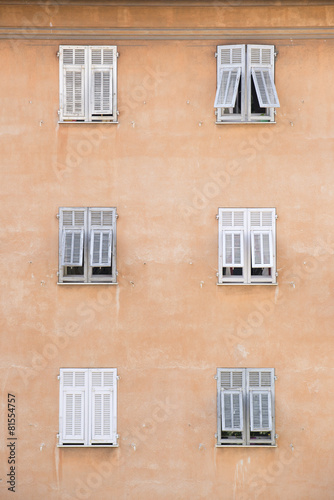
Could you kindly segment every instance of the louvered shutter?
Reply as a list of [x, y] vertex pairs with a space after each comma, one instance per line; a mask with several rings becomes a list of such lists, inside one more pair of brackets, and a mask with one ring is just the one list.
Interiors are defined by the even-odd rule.
[[60, 444], [87, 444], [87, 417], [88, 395], [87, 389], [88, 381], [88, 375], [87, 370], [77, 369], [79, 370], [62, 369], [60, 377]]
[[113, 83], [114, 67], [116, 63], [116, 47], [107, 46], [105, 47], [89, 47], [90, 69], [90, 120], [100, 120], [103, 118], [111, 118], [113, 114], [113, 98], [115, 90], [113, 88]]
[[83, 247], [84, 231], [83, 228], [76, 230], [63, 229], [62, 255], [62, 266], [82, 266], [83, 256]]
[[231, 69], [224, 68], [220, 71], [220, 75], [215, 100], [214, 107], [218, 108], [233, 107], [235, 106], [237, 92], [240, 79], [241, 72], [241, 68]]
[[274, 266], [275, 250], [275, 226], [276, 218], [274, 209], [249, 209], [249, 224], [251, 236], [251, 246], [252, 268], [271, 268]]
[[222, 390], [221, 398], [222, 412], [222, 431], [242, 431], [243, 427], [242, 391]]
[[91, 246], [90, 250], [91, 264], [92, 267], [111, 266], [111, 259], [112, 237], [112, 229], [100, 230], [95, 229], [91, 231]]
[[244, 377], [244, 373], [242, 369], [226, 369], [219, 369], [218, 388], [220, 392], [221, 416], [221, 427], [222, 431], [243, 431], [243, 399]]
[[250, 407], [251, 427], [251, 431], [267, 431], [272, 430], [271, 403], [271, 391], [253, 391], [253, 389], [250, 393]]
[[77, 208], [79, 209], [71, 208], [62, 208], [60, 211], [60, 262], [61, 266], [83, 266], [83, 253], [86, 217], [85, 216], [85, 209]]
[[217, 46], [217, 90], [214, 105], [215, 108], [233, 108], [235, 105], [240, 78], [244, 78], [245, 72], [245, 45]]
[[263, 108], [275, 108], [280, 106], [274, 81], [274, 46], [264, 45], [247, 45], [247, 53], [248, 69], [251, 73], [255, 87], [260, 106]]
[[86, 115], [85, 110], [85, 95], [86, 63], [86, 47], [62, 46], [60, 48], [60, 120], [84, 120]]
[[272, 408], [272, 402], [274, 395], [274, 369], [248, 369], [247, 371], [249, 392], [250, 396], [250, 421], [251, 431], [271, 431], [273, 427]]
[[[89, 246], [89, 260], [90, 266], [89, 275], [91, 280], [98, 281], [105, 281], [116, 282], [116, 208], [96, 208], [89, 208], [89, 233], [90, 237]], [[99, 267], [103, 268], [97, 273], [93, 271]]]
[[271, 231], [251, 231], [252, 262], [252, 268], [259, 268], [272, 267], [273, 263], [272, 238]]
[[220, 242], [219, 240], [220, 249], [219, 253], [220, 257], [220, 270], [224, 267], [244, 267], [244, 245], [246, 222], [246, 217], [245, 210], [219, 208], [219, 222]]
[[243, 231], [223, 231], [223, 267], [243, 267]]
[[116, 444], [116, 389], [116, 369], [92, 369], [90, 381], [91, 391], [91, 439], [92, 443], [101, 443]]

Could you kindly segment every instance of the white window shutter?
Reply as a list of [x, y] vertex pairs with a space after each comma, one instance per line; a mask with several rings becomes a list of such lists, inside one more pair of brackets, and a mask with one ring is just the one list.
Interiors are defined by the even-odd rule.
[[115, 89], [113, 87], [113, 78], [115, 77], [116, 53], [116, 48], [111, 46], [105, 47], [90, 46], [89, 49], [90, 71], [89, 77], [90, 81], [90, 120], [101, 120], [102, 117], [111, 118], [114, 113], [114, 109], [113, 105]]
[[59, 244], [60, 246], [59, 251], [60, 253], [59, 258], [60, 266], [83, 266], [83, 249], [84, 245], [86, 220], [85, 209], [79, 208], [60, 208], [60, 221], [59, 225], [60, 231]]
[[90, 250], [91, 266], [96, 267], [111, 266], [112, 233], [112, 229], [100, 230], [95, 229], [91, 231], [91, 246]]
[[60, 120], [78, 120], [83, 121], [85, 118], [85, 86], [86, 64], [86, 51], [85, 47], [76, 46], [60, 46]]
[[222, 431], [242, 431], [243, 427], [243, 418], [242, 395], [242, 391], [225, 390], [221, 390], [221, 404], [222, 426]]
[[243, 242], [244, 236], [242, 231], [223, 231], [223, 267], [243, 267], [244, 263]]
[[217, 108], [233, 108], [235, 105], [236, 97], [240, 80], [241, 79], [244, 84], [245, 72], [245, 45], [225, 45], [217, 47], [217, 90], [214, 105]]
[[276, 218], [275, 209], [269, 209], [249, 209], [249, 223], [251, 239], [251, 250], [252, 268], [272, 268], [274, 275], [275, 269], [275, 260], [276, 228]]
[[280, 105], [274, 81], [274, 46], [270, 45], [247, 45], [247, 51], [248, 71], [250, 71], [253, 79], [260, 106], [264, 108], [273, 108], [280, 107]]
[[220, 108], [235, 107], [236, 98], [240, 79], [241, 71], [241, 67], [233, 69], [234, 68], [229, 69], [225, 68], [220, 71], [220, 73], [216, 95], [214, 105], [215, 108]]
[[250, 395], [250, 407], [251, 427], [251, 431], [268, 431], [272, 430], [272, 423], [271, 400], [271, 390], [251, 390]]
[[270, 231], [251, 231], [251, 241], [252, 263], [252, 268], [271, 268], [273, 265], [272, 232]]
[[115, 444], [117, 439], [116, 432], [116, 404], [117, 398], [116, 393], [117, 375], [115, 369], [92, 369], [90, 375], [91, 399], [91, 439], [92, 443], [102, 443]]
[[60, 377], [60, 425], [59, 429], [60, 435], [60, 444], [87, 444], [87, 414], [88, 394], [87, 390], [88, 378], [87, 370], [79, 370], [62, 369]]
[[82, 266], [83, 258], [83, 250], [84, 232], [83, 228], [75, 230], [67, 229], [63, 229], [62, 254], [62, 266]]

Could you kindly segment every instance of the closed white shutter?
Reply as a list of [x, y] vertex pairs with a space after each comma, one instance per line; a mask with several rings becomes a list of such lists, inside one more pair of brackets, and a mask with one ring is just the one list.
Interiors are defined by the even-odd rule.
[[247, 61], [248, 69], [251, 73], [255, 87], [260, 106], [264, 108], [275, 108], [280, 106], [274, 81], [274, 46], [266, 45], [247, 45]]
[[245, 45], [226, 45], [217, 47], [217, 88], [214, 107], [219, 108], [233, 108], [235, 105], [240, 78], [244, 79], [245, 75]]
[[275, 209], [249, 209], [249, 224], [251, 236], [251, 248], [252, 268], [273, 268], [273, 272], [274, 274], [275, 254], [275, 228], [276, 220]]
[[91, 246], [90, 250], [91, 264], [92, 267], [111, 266], [111, 259], [112, 237], [112, 229], [100, 230], [95, 229], [91, 231]]
[[62, 369], [60, 376], [60, 425], [59, 429], [60, 435], [60, 444], [87, 444], [87, 418], [88, 396], [87, 388], [88, 386], [88, 375], [87, 370], [80, 369], [76, 370], [66, 369]]
[[251, 240], [252, 262], [252, 268], [259, 268], [272, 267], [273, 263], [272, 238], [271, 231], [251, 231]]
[[242, 391], [223, 390], [221, 391], [222, 421], [222, 431], [242, 431], [243, 427], [243, 420], [242, 397]]
[[94, 47], [89, 47], [90, 71], [89, 77], [90, 79], [90, 120], [100, 120], [104, 118], [111, 118], [114, 112], [113, 105], [113, 101], [114, 91], [113, 87], [114, 67], [116, 63], [116, 51], [115, 47]]
[[85, 118], [85, 95], [86, 61], [86, 47], [62, 46], [60, 48], [60, 120], [78, 120], [83, 121]]
[[[237, 209], [219, 208], [218, 216], [219, 222], [219, 280], [220, 284], [224, 280], [231, 280], [234, 278], [223, 276], [223, 268], [244, 268], [244, 262], [245, 234], [247, 221], [245, 209]], [[243, 276], [238, 277], [239, 281], [244, 280]]]
[[115, 369], [92, 369], [90, 375], [91, 399], [91, 439], [92, 443], [101, 443], [116, 444], [116, 384], [117, 382]]
[[250, 395], [250, 407], [251, 427], [251, 431], [267, 431], [272, 430], [271, 400], [271, 391], [265, 390], [259, 391], [251, 390]]
[[243, 267], [243, 231], [223, 231], [223, 267]]
[[274, 369], [267, 368], [259, 369], [253, 369], [247, 369], [247, 381], [250, 399], [250, 421], [251, 431], [271, 431], [273, 428], [273, 411], [272, 404], [274, 400]]

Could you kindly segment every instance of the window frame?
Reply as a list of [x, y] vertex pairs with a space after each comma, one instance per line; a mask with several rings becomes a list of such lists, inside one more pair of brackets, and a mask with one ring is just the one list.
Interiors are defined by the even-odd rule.
[[[275, 208], [219, 208], [217, 217], [218, 221], [218, 278], [217, 285], [277, 285], [276, 257], [276, 221], [277, 217]], [[243, 266], [239, 265], [233, 267], [241, 270], [242, 274], [229, 275], [224, 273], [225, 252], [225, 234], [234, 233], [241, 233], [243, 241], [241, 245], [242, 260]], [[255, 274], [253, 269], [260, 269], [260, 266], [252, 266], [252, 255], [253, 251], [252, 242], [254, 238], [252, 233], [269, 233], [270, 240], [269, 245], [271, 253], [270, 257], [272, 266], [264, 265], [262, 266], [264, 274]], [[231, 225], [224, 224], [224, 214], [227, 214], [226, 219], [231, 213]], [[255, 215], [259, 215], [259, 225], [254, 224]], [[269, 216], [271, 220], [271, 224], [266, 224]], [[266, 275], [265, 269], [268, 269], [268, 274]]]
[[[60, 368], [59, 381], [59, 418], [58, 447], [68, 448], [71, 447], [89, 448], [106, 447], [118, 447], [117, 420], [117, 385], [118, 377], [116, 368]], [[110, 425], [110, 431], [108, 437], [94, 438], [96, 426], [94, 430], [95, 421], [94, 408], [94, 396], [99, 395], [107, 395], [111, 394], [107, 400], [110, 405], [111, 409], [108, 417], [108, 407], [105, 414], [101, 409], [101, 416], [100, 427], [104, 427], [105, 422], [103, 418], [108, 418], [107, 429]], [[67, 400], [66, 395], [80, 395], [80, 404], [81, 410], [73, 418], [70, 424], [74, 430], [74, 436], [79, 420], [81, 437], [67, 437], [66, 432], [68, 421], [66, 420], [67, 410], [66, 404]], [[101, 373], [102, 386], [97, 388], [93, 381], [93, 374]], [[71, 386], [64, 384], [65, 375], [73, 373], [73, 378], [74, 382]], [[111, 374], [112, 384], [105, 384], [106, 374]], [[75, 382], [77, 375], [83, 380], [83, 384], [75, 386]], [[74, 411], [78, 411], [76, 401]], [[101, 405], [105, 404], [105, 400]]]
[[[117, 285], [117, 258], [116, 245], [117, 239], [116, 222], [118, 217], [116, 207], [60, 207], [58, 215], [59, 223], [59, 257], [58, 284], [88, 284], [93, 285], [100, 284]], [[91, 265], [91, 252], [92, 248], [91, 241], [92, 235], [94, 231], [111, 232], [111, 242], [110, 249], [111, 269], [111, 273], [103, 274], [94, 274], [94, 270], [97, 266]], [[63, 254], [64, 250], [63, 245], [64, 240], [63, 235], [65, 231], [78, 231], [83, 229], [83, 249], [82, 266], [67, 266], [63, 265]], [[67, 267], [82, 267], [82, 273], [78, 274], [67, 274]], [[101, 213], [101, 224], [96, 224], [92, 218], [92, 214], [98, 214]], [[107, 213], [106, 218], [111, 217], [111, 224], [104, 223], [104, 213]], [[71, 211], [72, 213], [72, 224], [69, 223], [69, 217]], [[98, 266], [102, 269], [107, 266]], [[66, 220], [64, 222], [64, 215]]]
[[[217, 422], [216, 447], [276, 447], [275, 420], [275, 383], [276, 377], [274, 368], [217, 368], [217, 372], [215, 377], [217, 381]], [[251, 393], [265, 392], [270, 394], [269, 402], [270, 400], [270, 416], [269, 421], [271, 421], [270, 429], [254, 431], [251, 428], [253, 418], [251, 414]], [[242, 404], [240, 412], [242, 416], [241, 430], [237, 429], [223, 429], [222, 400], [222, 396], [225, 392], [230, 393], [241, 394]], [[255, 379], [259, 373], [259, 382], [258, 386], [252, 385], [251, 378], [251, 373]], [[267, 432], [267, 436], [255, 433]], [[270, 374], [270, 385], [267, 384], [269, 379], [267, 374]], [[227, 384], [227, 375], [229, 375], [229, 381]], [[239, 435], [233, 437], [233, 432]]]
[[[117, 96], [117, 59], [118, 57], [117, 46], [111, 45], [59, 45], [59, 60], [59, 123], [118, 123]], [[66, 70], [81, 73], [82, 112], [80, 113], [66, 113]], [[109, 92], [111, 91], [109, 111], [104, 113], [102, 111], [99, 117], [95, 111], [94, 104], [94, 76], [96, 72], [99, 73], [109, 73]], [[73, 62], [72, 64], [64, 62], [64, 50], [73, 50], [75, 62], [75, 50], [84, 51], [84, 61], [82, 64]], [[103, 58], [104, 49], [111, 50], [111, 55], [112, 63], [96, 64], [93, 61], [93, 50], [102, 50], [101, 56]], [[75, 95], [73, 100], [75, 102]]]
[[[275, 58], [276, 54], [274, 45], [237, 44], [235, 45], [221, 45], [217, 46], [216, 59], [217, 57], [217, 80], [216, 95], [214, 106], [216, 109], [216, 124], [229, 123], [275, 123], [275, 116], [276, 112], [275, 108], [280, 106], [275, 85]], [[222, 100], [219, 104], [219, 92], [221, 84], [223, 71], [235, 69], [240, 68], [240, 113], [233, 112], [233, 108], [225, 107], [222, 106]], [[255, 69], [268, 73], [272, 92], [274, 93], [274, 101], [270, 101], [271, 105], [266, 106], [262, 108], [265, 112], [256, 113], [252, 111], [252, 98], [256, 97], [258, 100], [259, 92], [256, 78], [253, 74]], [[253, 54], [257, 52], [258, 59], [253, 58]]]

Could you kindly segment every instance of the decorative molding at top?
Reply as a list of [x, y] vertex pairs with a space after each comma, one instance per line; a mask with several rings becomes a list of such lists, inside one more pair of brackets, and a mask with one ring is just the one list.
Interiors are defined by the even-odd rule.
[[151, 28], [79, 28], [13, 27], [0, 27], [0, 39], [70, 40], [245, 40], [272, 40], [285, 39], [289, 40], [294, 39], [319, 39], [334, 38], [334, 27], [280, 28], [214, 28], [210, 29], [206, 28], [175, 28], [165, 29], [161, 28], [157, 29]]

